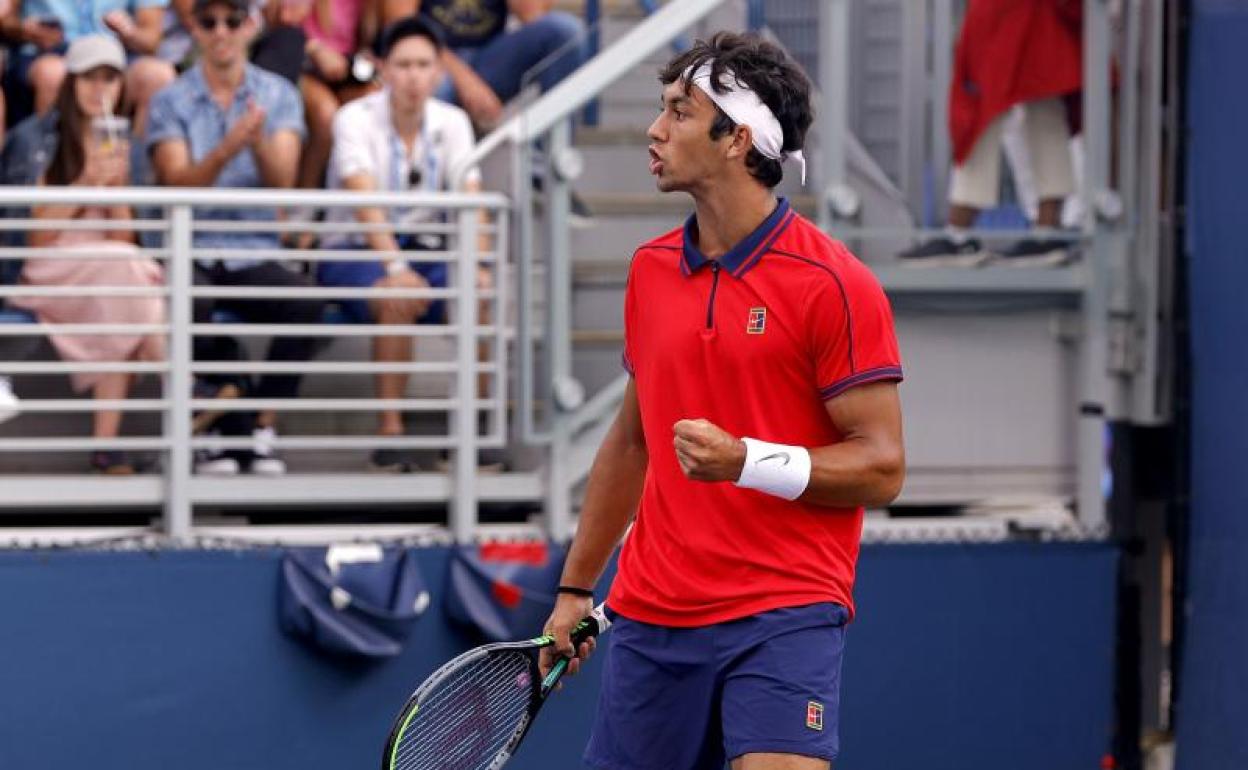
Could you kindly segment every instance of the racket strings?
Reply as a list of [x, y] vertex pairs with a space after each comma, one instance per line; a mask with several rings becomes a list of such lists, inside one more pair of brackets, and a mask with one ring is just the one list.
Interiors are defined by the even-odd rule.
[[504, 748], [528, 710], [532, 691], [529, 656], [523, 652], [512, 650], [493, 653], [450, 673], [421, 700], [416, 713], [396, 742], [397, 748], [392, 766], [396, 770], [482, 770], [490, 765], [499, 752]]

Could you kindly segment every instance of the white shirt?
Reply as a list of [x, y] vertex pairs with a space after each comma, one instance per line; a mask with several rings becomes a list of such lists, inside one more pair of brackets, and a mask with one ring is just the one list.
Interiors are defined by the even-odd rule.
[[[476, 143], [468, 115], [456, 106], [431, 98], [426, 101], [419, 134], [409, 154], [394, 129], [390, 112], [390, 91], [386, 89], [350, 102], [339, 109], [332, 123], [334, 142], [328, 170], [328, 188], [344, 189], [343, 179], [368, 173], [379, 191], [408, 191], [412, 169], [420, 171], [419, 189], [427, 191], [448, 191], [452, 173], [462, 165]], [[438, 221], [440, 211], [426, 209], [411, 209], [403, 211], [390, 210], [389, 217], [392, 222], [419, 223]], [[337, 223], [356, 222], [354, 208], [331, 208], [326, 221]], [[333, 236], [326, 239], [326, 246], [339, 247], [347, 244], [364, 245], [364, 236]], [[474, 167], [464, 174], [464, 182], [480, 182], [480, 171]]]

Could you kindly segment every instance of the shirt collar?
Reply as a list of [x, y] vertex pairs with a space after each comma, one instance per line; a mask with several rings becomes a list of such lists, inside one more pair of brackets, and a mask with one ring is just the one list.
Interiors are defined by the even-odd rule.
[[[719, 264], [734, 277], [741, 277], [758, 262], [788, 225], [792, 217], [791, 207], [787, 198], [782, 197], [773, 211], [758, 227], [718, 259]], [[683, 237], [683, 256], [680, 269], [686, 276], [691, 275], [713, 260], [706, 257], [696, 245], [696, 214], [691, 214], [685, 223]]]
[[[203, 63], [198, 63], [187, 72], [188, 81], [193, 97], [202, 100], [213, 101], [203, 73]], [[249, 62], [244, 64], [244, 74], [239, 86], [235, 91], [233, 103], [237, 104], [256, 94], [255, 69]]]

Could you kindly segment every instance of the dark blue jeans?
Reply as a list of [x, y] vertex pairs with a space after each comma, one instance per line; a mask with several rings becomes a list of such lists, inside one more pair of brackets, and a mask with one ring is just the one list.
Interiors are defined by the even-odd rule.
[[[568, 13], [551, 12], [513, 31], [501, 34], [480, 47], [455, 49], [455, 53], [475, 70], [505, 104], [520, 92], [524, 75], [540, 62], [545, 66], [537, 78], [543, 91], [552, 87], [582, 64], [588, 57], [583, 22]], [[448, 76], [435, 94], [437, 98], [456, 104], [460, 101]], [[550, 62], [543, 61], [567, 44], [567, 51]]]

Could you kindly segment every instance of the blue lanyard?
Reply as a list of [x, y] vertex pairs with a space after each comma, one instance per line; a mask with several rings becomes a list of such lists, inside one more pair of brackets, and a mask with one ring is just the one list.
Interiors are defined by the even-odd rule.
[[[412, 168], [400, 138], [391, 130], [390, 190], [395, 191], [408, 190], [410, 174]], [[420, 189], [435, 189], [437, 181], [438, 163], [436, 155], [433, 151], [429, 141], [426, 121], [423, 117], [418, 141], [420, 148], [420, 156], [419, 168], [421, 175]]]

